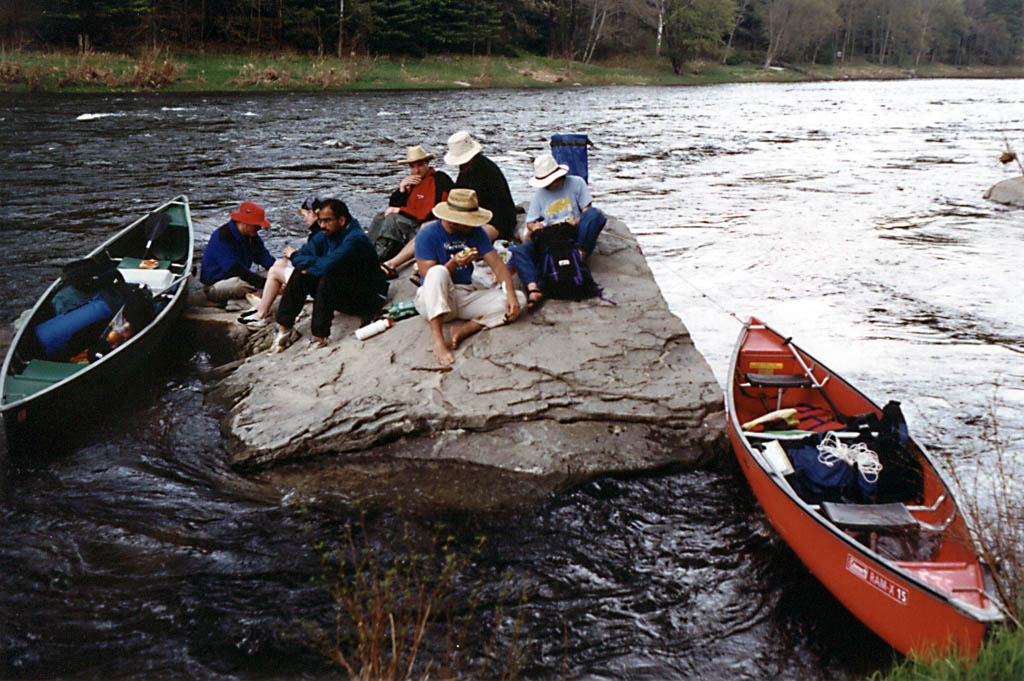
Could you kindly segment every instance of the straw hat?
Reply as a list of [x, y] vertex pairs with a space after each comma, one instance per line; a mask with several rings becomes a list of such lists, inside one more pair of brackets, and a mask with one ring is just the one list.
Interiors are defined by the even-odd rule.
[[529, 180], [530, 185], [537, 188], [543, 188], [548, 186], [556, 180], [567, 175], [569, 170], [568, 166], [564, 164], [559, 165], [551, 153], [547, 153], [536, 158], [534, 162], [535, 170], [534, 177]]
[[261, 227], [270, 227], [270, 222], [266, 219], [264, 208], [261, 206], [252, 202], [243, 202], [237, 211], [231, 214], [231, 219], [236, 222], [239, 222], [251, 225], [257, 225]]
[[403, 160], [401, 159], [396, 162], [399, 164], [411, 164], [417, 162], [426, 160], [427, 161], [434, 159], [434, 155], [425, 151], [422, 146], [416, 145], [418, 146], [411, 146], [407, 148], [407, 157]]
[[462, 225], [479, 226], [488, 222], [493, 215], [492, 211], [480, 207], [475, 190], [463, 188], [455, 188], [450, 191], [447, 201], [437, 204], [433, 209], [433, 214], [439, 218]]
[[467, 131], [459, 131], [450, 136], [448, 140], [448, 144], [449, 150], [444, 157], [444, 162], [449, 165], [458, 166], [463, 164], [469, 161], [483, 150], [481, 146]]

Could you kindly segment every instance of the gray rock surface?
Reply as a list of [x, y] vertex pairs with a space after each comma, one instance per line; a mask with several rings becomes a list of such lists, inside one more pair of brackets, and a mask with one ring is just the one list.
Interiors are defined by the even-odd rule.
[[[456, 364], [447, 370], [435, 365], [426, 322], [418, 316], [397, 322], [393, 328], [363, 342], [354, 337], [357, 319], [337, 314], [328, 349], [305, 349], [303, 340], [277, 356], [262, 352], [246, 357], [208, 391], [208, 398], [228, 409], [222, 423], [235, 469], [272, 483], [346, 495], [403, 495], [410, 504], [485, 509], [526, 503], [600, 474], [645, 471], [673, 464], [697, 466], [727, 451], [721, 389], [680, 320], [670, 313], [633, 236], [623, 222], [611, 218], [590, 261], [596, 279], [616, 305], [597, 299], [577, 303], [550, 299], [538, 313], [524, 314], [513, 324], [472, 336], [455, 352]], [[415, 293], [407, 268], [392, 285], [391, 300], [411, 300]], [[216, 324], [237, 314], [199, 310], [188, 313], [193, 324]], [[266, 332], [230, 341], [250, 353], [266, 347]], [[308, 336], [308, 316], [296, 325]]]
[[1018, 176], [999, 182], [987, 190], [983, 197], [999, 203], [1024, 207], [1024, 176]]

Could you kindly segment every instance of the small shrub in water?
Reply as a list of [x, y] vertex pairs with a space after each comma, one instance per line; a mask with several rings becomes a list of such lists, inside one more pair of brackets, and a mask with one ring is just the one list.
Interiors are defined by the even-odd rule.
[[[399, 548], [386, 559], [367, 532], [365, 513], [359, 522], [348, 524], [342, 533], [341, 544], [333, 549], [320, 542], [315, 545], [322, 564], [321, 582], [331, 599], [334, 618], [329, 628], [319, 623], [303, 624], [305, 642], [333, 663], [349, 679], [381, 681], [415, 678], [451, 678], [468, 676], [462, 668], [471, 663], [466, 657], [481, 629], [477, 614], [478, 599], [471, 587], [466, 595], [466, 573], [484, 542], [480, 537], [469, 551], [459, 553], [454, 538], [443, 525], [434, 526], [427, 541], [415, 536], [408, 522], [403, 522], [399, 541], [388, 543], [387, 550]], [[521, 619], [517, 616], [506, 652], [497, 656], [497, 635], [504, 614], [500, 602], [495, 613], [491, 636], [473, 654], [482, 661], [481, 668], [469, 676], [514, 679], [521, 667], [524, 653], [519, 643]], [[489, 662], [500, 658], [504, 668], [498, 674], [488, 670]]]

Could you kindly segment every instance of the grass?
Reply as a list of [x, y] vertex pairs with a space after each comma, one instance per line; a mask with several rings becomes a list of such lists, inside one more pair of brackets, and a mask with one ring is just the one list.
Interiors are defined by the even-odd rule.
[[[338, 546], [315, 543], [322, 565], [321, 583], [330, 598], [333, 620], [328, 624], [306, 621], [302, 626], [302, 639], [331, 663], [343, 678], [371, 681], [438, 678], [516, 679], [524, 661], [525, 647], [521, 645], [522, 608], [510, 622], [503, 607], [509, 592], [507, 585], [497, 597], [490, 595], [493, 618], [486, 621], [477, 612], [486, 598], [483, 586], [474, 586], [470, 569], [485, 541], [480, 536], [469, 550], [458, 550], [455, 537], [440, 522], [424, 532], [404, 521], [396, 536], [373, 536], [367, 529], [367, 514], [345, 526]], [[505, 643], [498, 643], [499, 633], [506, 633]]]
[[1024, 679], [1024, 631], [1007, 627], [997, 628], [973, 661], [969, 662], [955, 655], [926, 660], [904, 659], [886, 673], [878, 672], [869, 677], [869, 681], [1010, 681]]
[[917, 68], [861, 63], [834, 65], [800, 65], [792, 69], [766, 70], [751, 62], [723, 65], [715, 61], [694, 61], [680, 74], [674, 74], [667, 59], [650, 56], [620, 57], [592, 65], [536, 56], [505, 57], [433, 56], [417, 59], [358, 57], [341, 59], [292, 53], [268, 54], [144, 53], [139, 56], [105, 53], [78, 53], [5, 50], [0, 51], [0, 90], [8, 92], [70, 92], [153, 91], [190, 92], [305, 90], [386, 90], [515, 87], [547, 88], [580, 85], [692, 85], [742, 82], [788, 82], [816, 80], [976, 77], [1024, 78], [1024, 67], [958, 67], [933, 63]]
[[989, 406], [982, 435], [983, 446], [970, 457], [975, 461], [984, 462], [970, 476], [953, 469], [951, 479], [961, 510], [968, 516], [971, 536], [964, 539], [976, 548], [981, 559], [988, 565], [998, 597], [1006, 607], [1007, 623], [993, 629], [974, 660], [968, 660], [955, 652], [932, 659], [906, 659], [898, 663], [887, 673], [877, 672], [868, 679], [872, 681], [996, 681], [1024, 679], [1024, 627], [1020, 624], [1024, 616], [1024, 512], [1019, 503], [1024, 494], [1024, 481], [1021, 476], [1023, 462], [1018, 459], [1020, 452], [1014, 453], [999, 429], [998, 386]]

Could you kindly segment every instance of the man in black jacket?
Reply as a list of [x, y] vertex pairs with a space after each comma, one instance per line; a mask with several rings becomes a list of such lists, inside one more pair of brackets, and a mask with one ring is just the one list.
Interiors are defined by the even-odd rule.
[[448, 151], [444, 158], [445, 163], [459, 167], [460, 171], [454, 187], [472, 189], [476, 192], [480, 207], [493, 213], [492, 221], [482, 226], [492, 241], [499, 238], [511, 241], [516, 224], [516, 210], [506, 178], [496, 164], [483, 154], [481, 145], [466, 131], [460, 131], [453, 134], [448, 141]]

